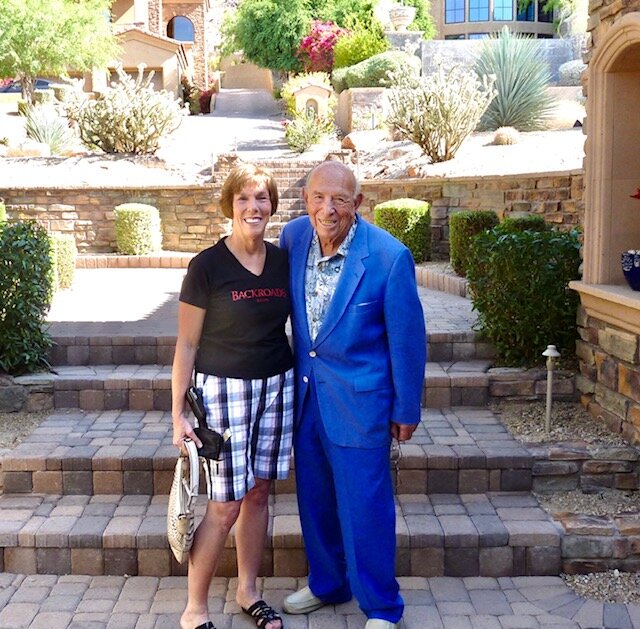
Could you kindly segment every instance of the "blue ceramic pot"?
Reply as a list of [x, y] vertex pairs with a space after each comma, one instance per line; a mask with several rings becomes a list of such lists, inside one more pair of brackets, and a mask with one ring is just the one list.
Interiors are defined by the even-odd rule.
[[621, 257], [622, 269], [626, 280], [633, 291], [640, 291], [640, 250], [636, 251], [630, 251], [622, 252]]

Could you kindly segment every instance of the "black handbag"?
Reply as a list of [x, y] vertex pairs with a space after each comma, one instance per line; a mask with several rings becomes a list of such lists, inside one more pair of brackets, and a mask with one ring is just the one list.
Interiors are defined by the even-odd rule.
[[223, 447], [226, 440], [222, 435], [208, 427], [206, 415], [206, 408], [204, 404], [202, 389], [198, 387], [190, 386], [186, 393], [186, 398], [199, 425], [193, 429], [195, 434], [202, 443], [202, 447], [197, 449], [199, 456], [208, 459], [219, 461], [221, 456]]

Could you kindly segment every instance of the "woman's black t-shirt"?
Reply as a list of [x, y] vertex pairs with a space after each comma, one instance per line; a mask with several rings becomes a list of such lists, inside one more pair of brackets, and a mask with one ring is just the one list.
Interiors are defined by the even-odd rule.
[[285, 324], [290, 312], [288, 253], [267, 242], [264, 270], [260, 276], [256, 276], [244, 267], [228, 249], [223, 239], [192, 259], [182, 285], [180, 301], [205, 309], [206, 313], [195, 365], [196, 371], [223, 377], [249, 379], [266, 378], [286, 371], [292, 367], [293, 361], [285, 330]]

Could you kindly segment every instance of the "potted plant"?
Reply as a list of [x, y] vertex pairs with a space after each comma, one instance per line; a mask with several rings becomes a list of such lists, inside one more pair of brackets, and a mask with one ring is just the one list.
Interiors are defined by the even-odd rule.
[[[623, 273], [627, 282], [632, 290], [636, 291], [640, 291], [640, 250], [628, 250], [621, 253], [621, 261]], [[640, 199], [640, 188], [638, 188], [635, 194], [631, 195], [631, 198]]]
[[393, 26], [396, 31], [405, 31], [409, 25], [413, 22], [416, 14], [416, 7], [404, 4], [403, 0], [401, 0], [389, 10], [389, 17]]

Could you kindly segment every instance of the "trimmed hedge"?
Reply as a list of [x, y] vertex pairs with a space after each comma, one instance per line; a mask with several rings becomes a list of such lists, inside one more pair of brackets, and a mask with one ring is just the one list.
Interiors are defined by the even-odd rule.
[[503, 233], [513, 233], [527, 230], [538, 231], [547, 231], [549, 228], [543, 216], [536, 214], [530, 214], [525, 216], [507, 217], [500, 223], [499, 228]]
[[46, 364], [46, 353], [52, 342], [46, 330], [45, 320], [51, 303], [53, 272], [50, 240], [46, 230], [34, 221], [0, 224], [0, 370], [15, 375], [33, 372]]
[[56, 289], [66, 289], [72, 286], [75, 271], [75, 267], [77, 255], [77, 249], [74, 236], [70, 234], [64, 234], [56, 233], [51, 235], [51, 241], [55, 283]]
[[401, 66], [407, 66], [416, 78], [421, 72], [421, 60], [416, 56], [395, 49], [377, 54], [361, 62], [351, 66], [334, 70], [332, 74], [332, 83], [335, 90], [339, 92], [345, 89], [361, 87], [388, 87], [392, 84], [389, 73], [396, 73]]
[[162, 241], [161, 224], [158, 210], [153, 206], [140, 203], [126, 203], [115, 207], [115, 221], [116, 243], [118, 253], [129, 255], [139, 255], [161, 250]]
[[374, 207], [374, 224], [387, 231], [409, 248], [416, 264], [431, 259], [431, 225], [430, 206], [429, 202], [408, 198], [400, 198], [381, 203]]
[[452, 214], [449, 219], [450, 263], [455, 272], [461, 277], [465, 277], [472, 258], [471, 243], [475, 235], [498, 225], [499, 221], [498, 216], [495, 212], [488, 210], [480, 211], [462, 211]]
[[561, 353], [572, 355], [575, 351], [575, 341], [577, 337], [577, 310], [579, 303], [579, 294], [568, 287], [569, 281], [579, 279], [580, 251], [579, 231], [575, 230], [569, 232], [528, 230], [506, 233], [499, 227], [476, 235], [471, 246], [471, 257], [467, 273], [474, 308], [478, 313], [477, 328], [496, 349], [499, 364], [511, 366], [535, 366], [544, 364], [542, 353], [549, 344], [555, 344]]

